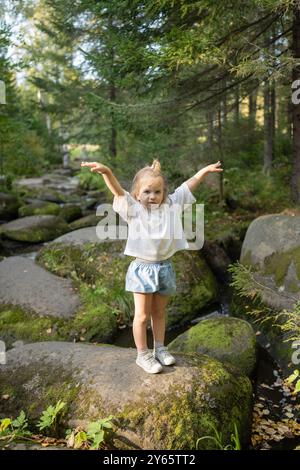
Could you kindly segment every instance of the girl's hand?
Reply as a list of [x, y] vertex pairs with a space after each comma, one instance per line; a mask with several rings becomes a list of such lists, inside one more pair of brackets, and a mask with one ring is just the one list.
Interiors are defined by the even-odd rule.
[[209, 165], [203, 168], [207, 172], [221, 172], [224, 170], [221, 167], [221, 163], [219, 160], [217, 163]]
[[107, 174], [109, 172], [109, 168], [106, 166], [100, 163], [96, 162], [82, 162], [80, 166], [83, 167], [89, 167], [91, 172], [103, 174]]

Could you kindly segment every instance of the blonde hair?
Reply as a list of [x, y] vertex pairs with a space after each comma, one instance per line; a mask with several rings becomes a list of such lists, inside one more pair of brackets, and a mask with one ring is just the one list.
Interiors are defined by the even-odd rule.
[[138, 171], [134, 177], [131, 188], [130, 193], [137, 200], [137, 195], [139, 191], [141, 180], [146, 177], [161, 177], [163, 181], [163, 195], [162, 204], [166, 200], [168, 193], [168, 188], [167, 181], [165, 177], [161, 171], [161, 166], [160, 162], [156, 159], [154, 159], [151, 166], [146, 166]]

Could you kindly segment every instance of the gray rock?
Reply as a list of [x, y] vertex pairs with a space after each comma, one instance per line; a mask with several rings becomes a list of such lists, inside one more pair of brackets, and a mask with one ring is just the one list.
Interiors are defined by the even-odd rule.
[[68, 231], [68, 225], [61, 219], [52, 215], [40, 215], [36, 216], [23, 217], [12, 221], [2, 225], [0, 229], [0, 233], [6, 237], [13, 240], [29, 242], [43, 242], [51, 240]]
[[277, 214], [271, 214], [259, 217], [251, 223], [247, 231], [245, 239], [243, 243], [240, 260], [242, 263], [250, 254], [250, 260], [252, 264], [263, 268], [266, 258], [277, 252], [285, 252], [300, 246], [300, 216], [293, 216]]
[[[113, 443], [120, 448], [167, 449], [194, 449], [196, 441], [199, 437], [210, 434], [210, 423], [222, 431], [224, 441], [229, 442], [234, 421], [238, 426], [242, 443], [249, 437], [251, 426], [251, 413], [252, 389], [250, 380], [245, 376], [237, 374], [214, 359], [199, 355], [177, 355], [177, 366], [165, 368], [161, 374], [152, 375], [146, 373], [135, 364], [136, 354], [135, 350], [105, 345], [101, 346], [59, 342], [26, 344], [23, 348], [9, 350], [7, 354], [7, 364], [0, 368], [0, 382], [10, 389], [11, 398], [4, 403], [0, 401], [0, 412], [14, 416], [18, 410], [23, 409], [33, 420], [50, 404], [49, 395], [52, 399], [51, 404], [55, 404], [59, 398], [68, 404], [67, 427], [86, 426], [88, 422], [106, 417], [112, 414], [117, 418], [117, 434]], [[212, 449], [216, 447], [212, 440], [201, 442], [200, 448]], [[5, 390], [0, 384], [0, 394]]]
[[265, 215], [254, 220], [249, 227], [242, 248], [240, 262], [253, 267], [255, 272], [254, 276], [257, 281], [264, 287], [262, 295], [263, 301], [269, 306], [278, 310], [285, 309], [292, 310], [296, 302], [300, 300], [300, 274], [299, 270], [300, 254], [300, 216], [294, 216], [279, 214], [273, 215]]
[[63, 243], [68, 244], [81, 245], [87, 243], [95, 243], [112, 242], [109, 240], [102, 240], [97, 236], [96, 227], [94, 226], [92, 227], [82, 228], [68, 233], [57, 238], [52, 243]]
[[79, 307], [79, 298], [72, 286], [71, 280], [60, 278], [48, 272], [34, 263], [30, 259], [19, 256], [10, 257], [0, 262], [0, 296], [2, 304], [12, 304], [33, 312], [39, 315], [47, 315], [66, 318], [71, 317]]

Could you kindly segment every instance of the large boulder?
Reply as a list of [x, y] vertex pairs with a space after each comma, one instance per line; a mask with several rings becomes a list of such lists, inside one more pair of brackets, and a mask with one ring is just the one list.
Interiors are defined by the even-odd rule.
[[293, 309], [296, 302], [300, 300], [300, 216], [292, 216], [280, 214], [260, 216], [250, 224], [243, 243], [240, 261], [243, 265], [251, 266], [255, 273], [254, 278], [264, 287], [262, 294], [263, 301], [269, 306], [276, 309]]
[[73, 288], [72, 281], [68, 279], [62, 279], [58, 277], [38, 266], [30, 259], [20, 256], [13, 256], [7, 258], [0, 262], [0, 296], [2, 304], [16, 305], [42, 316], [51, 316], [65, 318], [71, 317], [78, 308], [80, 304], [78, 295]]
[[202, 255], [196, 251], [183, 251], [175, 253], [172, 260], [176, 274], [176, 278], [177, 290], [175, 295], [171, 296], [167, 309], [168, 316], [167, 323], [168, 327], [172, 327], [184, 324], [197, 316], [202, 310], [217, 301], [217, 282], [211, 270]]
[[71, 230], [74, 231], [78, 229], [96, 226], [103, 217], [104, 216], [97, 216], [97, 215], [93, 213], [74, 221], [69, 224]]
[[56, 276], [36, 264], [28, 258], [18, 256], [14, 256], [3, 260], [0, 264], [0, 338], [6, 341], [8, 345], [19, 339], [28, 342], [45, 339], [57, 340], [106, 341], [111, 341], [117, 330], [118, 303], [123, 301], [118, 299], [116, 289], [113, 297], [109, 296], [109, 289], [113, 283], [111, 280], [107, 287], [91, 285], [87, 272], [87, 283], [82, 284], [79, 289], [77, 275], [74, 270], [68, 271], [65, 275], [68, 279]]
[[[252, 389], [250, 380], [216, 360], [204, 355], [176, 355], [177, 363], [175, 367], [165, 368], [161, 374], [153, 375], [147, 374], [135, 364], [136, 352], [133, 350], [104, 345], [100, 346], [71, 343], [47, 342], [26, 345], [7, 351], [7, 364], [0, 367], [0, 396], [9, 394], [9, 399], [0, 401], [0, 416], [17, 416], [22, 408], [32, 421], [37, 419], [41, 411], [61, 400], [67, 404], [67, 413], [65, 417], [65, 426], [73, 427], [106, 417], [111, 414], [115, 415], [118, 425], [117, 434], [114, 440], [115, 446], [124, 449], [171, 449], [178, 450], [195, 449], [197, 438], [212, 434], [212, 425], [223, 434], [224, 443], [228, 443], [236, 423], [242, 443], [248, 442], [251, 425]], [[217, 446], [212, 439], [200, 441], [199, 449], [213, 449]]]
[[[231, 310], [234, 315], [249, 320], [258, 331], [258, 340], [262, 346], [267, 347], [272, 357], [285, 372], [289, 373], [295, 367], [292, 361], [294, 350], [292, 340], [299, 337], [299, 319], [298, 315], [300, 295], [300, 215], [272, 214], [259, 217], [252, 222], [246, 234], [242, 249], [240, 260], [241, 266], [237, 266], [235, 273], [235, 285], [240, 287], [236, 289], [231, 300]], [[254, 294], [258, 294], [254, 299]]]
[[60, 213], [61, 209], [59, 205], [55, 203], [52, 203], [44, 201], [37, 200], [33, 203], [24, 205], [19, 208], [18, 213], [19, 217], [23, 217], [37, 215], [57, 215]]
[[23, 217], [4, 224], [0, 228], [0, 232], [2, 236], [13, 240], [36, 243], [49, 241], [68, 231], [68, 226], [66, 222], [58, 217], [51, 215], [40, 215], [38, 216], [33, 216]]
[[194, 352], [206, 354], [217, 359], [222, 362], [229, 362], [246, 375], [250, 375], [253, 371], [256, 363], [256, 337], [252, 327], [247, 321], [221, 315], [210, 319], [203, 320], [180, 335], [168, 345], [169, 350], [176, 352]]

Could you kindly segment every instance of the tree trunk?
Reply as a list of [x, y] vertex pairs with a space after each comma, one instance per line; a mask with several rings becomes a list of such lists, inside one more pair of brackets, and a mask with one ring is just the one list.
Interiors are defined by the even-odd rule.
[[257, 88], [249, 94], [249, 122], [251, 130], [254, 130], [256, 125], [256, 118], [257, 106], [257, 102], [258, 88]]
[[[217, 113], [218, 118], [217, 127], [217, 142], [219, 150], [220, 156], [219, 160], [221, 161], [223, 167], [223, 157], [222, 136], [222, 121], [221, 108], [219, 104], [218, 115]], [[222, 203], [224, 199], [224, 191], [223, 176], [223, 172], [221, 172], [219, 176], [220, 176], [219, 183], [219, 192], [220, 202]]]
[[272, 165], [274, 149], [274, 110], [272, 109], [272, 105], [274, 101], [274, 90], [273, 92], [274, 86], [267, 80], [264, 86], [264, 156], [263, 173], [270, 176]]
[[213, 121], [214, 115], [212, 111], [208, 111], [206, 115], [207, 119], [207, 146], [208, 158], [210, 162], [212, 160], [213, 150], [213, 139], [214, 129], [214, 125]]
[[[300, 103], [293, 103], [292, 106], [293, 134], [293, 156], [292, 169], [291, 188], [293, 201], [296, 203], [300, 203]], [[293, 26], [293, 30], [292, 49], [293, 57], [299, 61], [300, 57], [300, 11], [299, 7], [294, 7]], [[300, 65], [294, 67], [293, 72], [293, 81], [300, 79]]]
[[237, 85], [235, 89], [235, 103], [234, 107], [235, 115], [234, 113], [235, 119], [235, 123], [238, 124], [239, 124], [239, 100], [240, 96], [239, 89], [239, 85]]
[[[110, 157], [111, 157], [114, 162], [117, 154], [117, 146], [116, 142], [117, 138], [117, 133], [115, 125], [115, 121], [114, 110], [113, 106], [111, 106], [111, 134], [109, 150]], [[115, 103], [116, 99], [116, 89], [114, 84], [113, 81], [110, 85], [110, 101], [111, 103]]]
[[287, 135], [292, 141], [293, 132], [292, 127], [293, 129], [293, 105], [291, 101], [291, 98], [290, 93], [288, 93], [285, 106], [286, 106], [286, 129]]
[[[223, 112], [223, 121], [225, 127], [227, 123], [228, 106], [227, 108], [227, 91], [224, 91], [222, 102]], [[227, 83], [225, 78], [223, 84], [224, 89], [226, 90]]]

